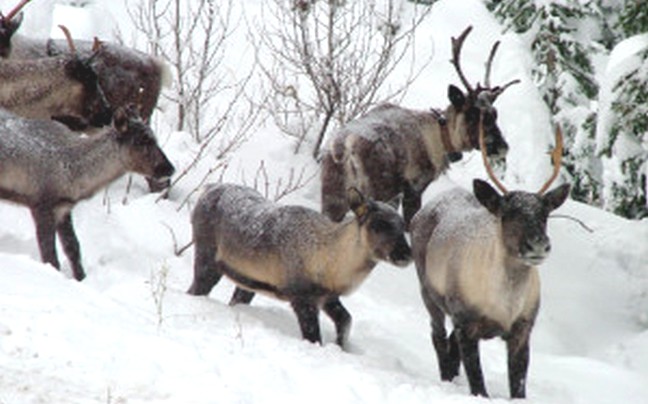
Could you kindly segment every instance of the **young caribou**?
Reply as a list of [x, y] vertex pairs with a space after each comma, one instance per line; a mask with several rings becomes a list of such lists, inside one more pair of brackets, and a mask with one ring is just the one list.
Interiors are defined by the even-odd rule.
[[425, 111], [413, 110], [390, 104], [381, 105], [343, 127], [332, 138], [322, 156], [321, 179], [322, 212], [335, 221], [340, 221], [349, 209], [345, 192], [350, 187], [355, 187], [369, 197], [386, 202], [402, 193], [404, 197], [402, 202], [405, 221], [407, 225], [421, 205], [421, 196], [428, 184], [433, 181], [448, 168], [449, 161], [459, 160], [462, 151], [479, 149], [478, 128], [480, 120], [484, 121], [486, 133], [486, 151], [488, 155], [503, 158], [509, 150], [497, 124], [497, 112], [493, 105], [498, 96], [518, 80], [514, 80], [502, 86], [491, 87], [490, 80], [491, 66], [500, 42], [494, 44], [486, 64], [484, 86], [473, 87], [465, 77], [460, 64], [461, 50], [466, 37], [472, 29], [470, 25], [458, 38], [452, 38], [452, 63], [461, 81], [467, 90], [466, 94], [452, 84], [448, 89], [449, 104], [443, 112], [435, 110]]
[[[511, 398], [523, 398], [526, 394], [526, 377], [529, 359], [529, 337], [540, 305], [540, 282], [537, 267], [547, 258], [551, 245], [545, 229], [549, 213], [560, 206], [567, 198], [570, 186], [565, 184], [545, 193], [558, 174], [562, 152], [562, 136], [558, 128], [553, 158], [554, 169], [553, 174], [537, 193], [518, 191], [507, 191], [493, 173], [483, 148], [483, 129], [480, 135], [484, 163], [490, 177], [503, 194], [501, 195], [487, 183], [477, 179], [473, 181], [473, 194], [461, 189], [453, 189], [437, 197], [415, 215], [411, 226], [413, 255], [420, 283], [422, 298], [431, 317], [432, 339], [436, 352], [442, 381], [449, 381], [458, 375], [461, 360], [473, 395], [487, 395], [480, 363], [478, 344], [479, 340], [500, 336], [507, 342], [509, 387]], [[448, 338], [445, 326], [446, 314], [452, 320], [453, 330]]]
[[224, 274], [238, 285], [230, 304], [249, 303], [255, 292], [262, 292], [290, 303], [297, 317], [303, 338], [309, 341], [321, 343], [318, 314], [321, 307], [336, 325], [337, 344], [345, 346], [350, 328], [351, 317], [338, 298], [350, 293], [360, 285], [379, 261], [386, 261], [398, 266], [406, 266], [411, 260], [411, 252], [404, 235], [404, 222], [392, 207], [384, 203], [366, 199], [356, 190], [349, 191], [350, 205], [356, 216], [341, 223], [335, 223], [316, 211], [298, 206], [281, 206], [267, 200], [254, 190], [246, 187], [229, 184], [210, 185], [198, 201], [192, 215], [194, 247], [194, 279], [188, 293], [195, 295], [207, 295]]

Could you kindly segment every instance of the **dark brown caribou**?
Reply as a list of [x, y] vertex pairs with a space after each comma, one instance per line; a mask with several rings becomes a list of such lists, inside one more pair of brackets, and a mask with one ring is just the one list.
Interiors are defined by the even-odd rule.
[[[483, 159], [490, 177], [503, 194], [502, 196], [486, 182], [474, 179], [472, 193], [462, 189], [452, 189], [434, 199], [415, 215], [411, 224], [412, 248], [423, 300], [431, 318], [432, 340], [437, 356], [441, 379], [448, 382], [458, 375], [461, 361], [466, 373], [472, 394], [487, 396], [479, 355], [479, 340], [500, 336], [506, 341], [508, 354], [508, 375], [511, 398], [523, 398], [526, 394], [526, 380], [529, 361], [529, 339], [540, 304], [540, 281], [537, 267], [548, 257], [551, 245], [545, 230], [549, 213], [563, 204], [568, 195], [570, 186], [565, 184], [546, 192], [558, 174], [562, 152], [562, 137], [558, 128], [556, 136], [556, 147], [553, 154], [554, 173], [538, 192], [508, 191], [496, 178], [482, 149]], [[454, 330], [448, 338], [445, 325], [446, 316], [450, 317]]]
[[469, 27], [457, 38], [452, 38], [452, 63], [466, 89], [466, 94], [452, 84], [448, 88], [449, 106], [443, 111], [434, 110], [424, 111], [410, 109], [390, 104], [379, 106], [341, 128], [332, 138], [322, 156], [321, 169], [321, 189], [322, 211], [334, 221], [340, 221], [349, 209], [345, 194], [347, 188], [353, 186], [371, 198], [387, 202], [402, 193], [405, 222], [409, 223], [412, 217], [421, 206], [421, 196], [427, 185], [447, 169], [449, 162], [460, 158], [462, 151], [479, 149], [478, 136], [479, 121], [483, 118], [486, 132], [486, 150], [488, 155], [504, 157], [509, 149], [497, 124], [497, 112], [493, 105], [498, 96], [507, 88], [519, 80], [514, 80], [503, 86], [490, 87], [491, 65], [499, 44], [495, 43], [487, 60], [484, 84], [473, 88], [462, 72], [460, 61], [462, 45], [473, 27]]
[[210, 185], [198, 200], [192, 215], [194, 250], [194, 280], [188, 292], [194, 295], [207, 295], [224, 274], [238, 285], [229, 304], [249, 303], [257, 291], [290, 302], [297, 317], [303, 338], [313, 342], [321, 343], [318, 315], [320, 308], [335, 322], [338, 344], [344, 346], [347, 340], [351, 323], [351, 316], [341, 303], [339, 297], [350, 293], [360, 285], [379, 261], [386, 261], [399, 266], [406, 266], [411, 260], [411, 251], [404, 236], [405, 225], [402, 219], [390, 205], [364, 198], [357, 190], [349, 190], [349, 202], [355, 216], [337, 224], [316, 211], [300, 206], [282, 206], [269, 201], [251, 188], [229, 184]]
[[[112, 107], [126, 106], [132, 103], [138, 103], [142, 119], [148, 121], [157, 103], [162, 87], [169, 84], [171, 77], [169, 70], [161, 60], [138, 51], [115, 43], [81, 40], [74, 41], [79, 58], [92, 60], [91, 66], [96, 75], [107, 100]], [[30, 0], [23, 0], [5, 16], [0, 16], [0, 57], [16, 60], [24, 60], [39, 59], [67, 54], [67, 44], [65, 40], [51, 40], [31, 38], [16, 33], [23, 19], [21, 10]], [[95, 54], [97, 44], [101, 44], [102, 52]]]
[[135, 172], [161, 180], [169, 177], [174, 173], [174, 168], [157, 144], [151, 129], [140, 118], [135, 107], [119, 107], [114, 114], [113, 125], [102, 129], [100, 133], [90, 137], [82, 137], [60, 123], [50, 120], [27, 119], [2, 110], [0, 116], [0, 198], [29, 207], [35, 223], [36, 233], [42, 260], [59, 269], [55, 239], [56, 233], [71, 264], [74, 277], [80, 281], [86, 276], [81, 261], [80, 248], [72, 223], [71, 211], [77, 202], [89, 198], [114, 180], [128, 172]]
[[68, 32], [65, 30], [71, 50], [56, 57], [47, 57], [26, 60], [8, 59], [0, 59], [0, 107], [23, 117], [38, 119], [52, 119], [62, 122], [75, 131], [91, 127], [101, 127], [110, 123], [112, 110], [98, 81], [98, 77], [92, 65], [93, 61], [102, 51], [102, 47], [97, 47], [89, 54], [82, 57], [77, 54]]

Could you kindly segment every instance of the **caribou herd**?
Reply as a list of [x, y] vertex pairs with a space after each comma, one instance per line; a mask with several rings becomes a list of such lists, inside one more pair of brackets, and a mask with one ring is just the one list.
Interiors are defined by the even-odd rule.
[[[490, 76], [499, 41], [494, 44], [486, 62], [483, 83], [471, 84], [462, 71], [460, 50], [473, 27], [469, 27], [451, 41], [451, 62], [464, 88], [448, 85], [448, 105], [442, 109], [418, 110], [383, 103], [336, 131], [321, 156], [321, 213], [306, 207], [273, 203], [254, 190], [241, 185], [223, 183], [207, 185], [191, 213], [194, 253], [193, 281], [187, 293], [206, 296], [224, 275], [237, 285], [229, 304], [249, 304], [257, 292], [291, 303], [304, 339], [321, 344], [318, 315], [321, 308], [335, 324], [338, 345], [347, 346], [352, 317], [339, 300], [359, 287], [379, 261], [405, 268], [413, 261], [420, 283], [420, 293], [431, 318], [432, 338], [441, 380], [452, 381], [463, 364], [472, 394], [487, 396], [479, 358], [478, 340], [498, 336], [507, 341], [510, 396], [523, 398], [530, 352], [529, 337], [539, 308], [540, 278], [537, 267], [547, 258], [551, 245], [546, 232], [548, 214], [566, 200], [570, 188], [567, 183], [548, 191], [559, 173], [563, 139], [558, 128], [553, 158], [554, 174], [538, 192], [508, 191], [494, 174], [488, 159], [505, 159], [509, 149], [497, 121], [496, 99], [518, 79], [498, 87], [491, 85]], [[158, 144], [148, 123], [166, 79], [166, 67], [157, 59], [120, 45], [95, 41], [74, 41], [66, 31], [67, 41], [42, 41], [19, 35], [23, 7], [29, 0], [23, 0], [15, 9], [0, 18], [0, 199], [27, 206], [32, 214], [41, 260], [59, 269], [55, 238], [59, 240], [76, 280], [86, 277], [71, 214], [76, 203], [95, 194], [128, 171], [143, 174], [154, 184], [167, 184], [175, 169]], [[435, 196], [422, 208], [424, 190], [465, 153], [479, 149], [488, 175], [499, 191], [483, 180], [474, 179], [472, 193], [460, 187]], [[447, 333], [446, 315], [453, 329]]]

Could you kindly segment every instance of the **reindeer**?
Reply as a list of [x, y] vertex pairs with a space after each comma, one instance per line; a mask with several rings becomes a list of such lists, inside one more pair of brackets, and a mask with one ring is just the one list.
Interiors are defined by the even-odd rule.
[[[478, 340], [500, 336], [507, 342], [509, 390], [512, 398], [524, 398], [526, 394], [526, 377], [529, 359], [529, 339], [540, 304], [540, 282], [537, 268], [548, 256], [551, 242], [546, 234], [546, 225], [549, 213], [563, 204], [569, 194], [570, 185], [564, 184], [549, 192], [545, 193], [558, 174], [562, 152], [562, 136], [559, 128], [556, 133], [556, 147], [553, 154], [554, 173], [538, 192], [508, 191], [495, 176], [489, 164], [483, 146], [483, 128], [480, 135], [483, 160], [490, 177], [503, 194], [502, 196], [486, 182], [474, 179], [472, 194], [462, 189], [453, 189], [437, 197], [414, 216], [411, 228], [413, 255], [420, 283], [423, 301], [431, 317], [432, 337], [442, 380], [451, 381], [458, 373], [461, 360], [466, 372], [472, 395], [487, 396], [479, 356]], [[451, 318], [453, 330], [448, 338], [445, 326], [445, 315]]]
[[[96, 40], [90, 41], [79, 40], [75, 41], [76, 48], [80, 58], [92, 60], [91, 65], [108, 102], [114, 108], [126, 105], [138, 101], [142, 119], [148, 122], [157, 103], [159, 95], [163, 86], [167, 86], [171, 80], [171, 74], [167, 66], [159, 59], [121, 45], [107, 42], [100, 42]], [[21, 9], [31, 0], [23, 0], [4, 17], [0, 17], [0, 57], [16, 60], [29, 60], [60, 56], [67, 53], [65, 40], [45, 40], [26, 37], [16, 33], [22, 21], [22, 14]], [[100, 43], [102, 51], [97, 55], [95, 50]]]
[[4, 111], [0, 115], [0, 198], [28, 207], [35, 223], [37, 239], [42, 260], [60, 269], [54, 238], [57, 233], [71, 265], [74, 277], [80, 281], [86, 276], [81, 263], [80, 247], [72, 223], [71, 211], [77, 202], [89, 198], [108, 184], [127, 172], [133, 171], [159, 179], [167, 178], [173, 174], [174, 168], [157, 144], [151, 129], [140, 119], [135, 107], [119, 108], [114, 113], [113, 126], [102, 129], [101, 133], [91, 137], [81, 137], [60, 123], [50, 120], [35, 120], [23, 118]]
[[449, 106], [442, 112], [437, 110], [423, 111], [409, 109], [390, 104], [379, 106], [340, 129], [332, 138], [322, 156], [321, 181], [322, 212], [335, 221], [341, 221], [349, 207], [343, 191], [352, 185], [371, 198], [383, 201], [389, 201], [401, 192], [404, 196], [402, 204], [406, 224], [421, 206], [421, 196], [428, 184], [447, 169], [450, 161], [461, 159], [461, 152], [479, 148], [477, 132], [481, 116], [486, 124], [486, 147], [489, 155], [504, 157], [509, 149], [497, 124], [497, 112], [493, 105], [498, 96], [511, 85], [520, 81], [514, 80], [503, 86], [490, 87], [491, 65], [500, 42], [494, 44], [487, 62], [484, 85], [473, 88], [463, 74], [460, 63], [461, 47], [473, 27], [469, 26], [457, 39], [452, 38], [452, 63], [466, 89], [467, 95], [454, 85], [448, 87]]
[[194, 263], [194, 279], [188, 293], [195, 295], [207, 295], [224, 274], [238, 285], [229, 304], [249, 303], [257, 291], [290, 302], [297, 317], [303, 338], [314, 343], [321, 343], [318, 315], [320, 307], [335, 322], [338, 344], [344, 348], [347, 341], [351, 323], [351, 317], [338, 298], [350, 293], [360, 285], [379, 261], [386, 261], [398, 266], [405, 266], [411, 261], [411, 250], [404, 237], [404, 222], [394, 209], [387, 204], [364, 198], [357, 190], [349, 190], [349, 202], [355, 216], [341, 223], [334, 223], [318, 212], [300, 206], [280, 206], [267, 200], [251, 188], [229, 184], [210, 185], [198, 201], [192, 215], [193, 234], [195, 250]]
[[27, 118], [40, 119], [52, 119], [62, 122], [74, 130], [84, 129], [89, 126], [100, 127], [110, 123], [112, 111], [98, 82], [98, 78], [91, 64], [94, 58], [101, 53], [101, 47], [97, 48], [87, 57], [78, 57], [68, 31], [64, 30], [68, 37], [71, 53], [54, 57], [26, 60], [0, 59], [0, 80], [3, 84], [0, 88], [0, 107]]

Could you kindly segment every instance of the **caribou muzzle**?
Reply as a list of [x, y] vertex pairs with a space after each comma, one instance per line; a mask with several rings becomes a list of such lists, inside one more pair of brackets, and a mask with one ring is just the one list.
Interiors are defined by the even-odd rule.
[[408, 265], [412, 260], [412, 252], [410, 247], [404, 237], [401, 237], [396, 243], [394, 247], [389, 254], [389, 262], [395, 265], [400, 267], [404, 267]]
[[175, 172], [175, 168], [165, 157], [165, 161], [157, 165], [154, 169], [153, 178], [157, 183], [168, 182], [170, 178]]
[[542, 264], [548, 256], [551, 249], [550, 239], [544, 234], [540, 234], [533, 237], [530, 237], [526, 239], [520, 244], [519, 257], [526, 265], [535, 266]]

